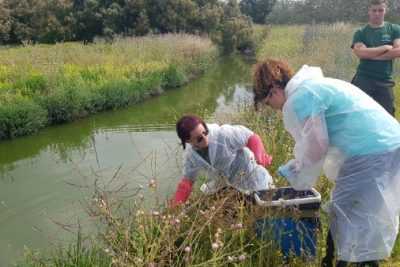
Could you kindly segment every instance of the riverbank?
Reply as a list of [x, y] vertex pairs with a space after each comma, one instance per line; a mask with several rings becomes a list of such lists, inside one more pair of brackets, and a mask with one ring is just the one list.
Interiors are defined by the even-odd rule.
[[[253, 226], [258, 213], [231, 191], [211, 198], [202, 196], [196, 188], [188, 204], [178, 209], [166, 209], [166, 202], [158, 197], [160, 181], [157, 177], [153, 177], [144, 188], [138, 187], [134, 195], [127, 199], [116, 191], [109, 190], [104, 183], [93, 188], [94, 194], [89, 204], [91, 218], [96, 219], [103, 229], [94, 239], [84, 238], [78, 233], [76, 243], [67, 248], [61, 248], [49, 257], [28, 250], [25, 263], [19, 266], [178, 266], [282, 266], [283, 258], [273, 241], [263, 241], [256, 238]], [[326, 75], [346, 79], [350, 78], [355, 69], [355, 62], [347, 45], [353, 28], [351, 25], [338, 24], [329, 26], [318, 25], [308, 26], [273, 27], [268, 37], [257, 51], [257, 58], [273, 57], [288, 60], [296, 69], [303, 64], [318, 65], [322, 67]], [[291, 157], [293, 145], [292, 141], [283, 128], [279, 115], [270, 114], [268, 110], [261, 114], [255, 114], [250, 106], [239, 112], [234, 113], [232, 118], [225, 118], [227, 122], [247, 125], [262, 136], [268, 151], [274, 158], [273, 164], [269, 169], [279, 187], [286, 184], [285, 180], [277, 178], [276, 171], [279, 165], [285, 162]], [[324, 255], [327, 217], [321, 212], [322, 229], [318, 236], [317, 256], [313, 259], [295, 259], [289, 265], [295, 267], [306, 266], [320, 266], [321, 259]], [[328, 198], [331, 185], [327, 179], [321, 178], [316, 187], [325, 202]], [[397, 266], [400, 261], [400, 243], [398, 240], [392, 258], [381, 264], [386, 267]], [[149, 199], [157, 201], [150, 209], [146, 203]], [[271, 215], [266, 212], [264, 216]]]
[[[180, 166], [182, 149], [174, 131], [174, 125], [179, 114], [192, 113], [210, 117], [215, 113], [232, 112], [232, 108], [242, 104], [244, 100], [252, 100], [245, 88], [250, 82], [250, 62], [238, 55], [220, 58], [198, 78], [175, 90], [167, 90], [161, 95], [126, 108], [102, 112], [68, 123], [47, 127], [36, 134], [0, 142], [0, 237], [0, 266], [9, 266], [22, 257], [25, 247], [40, 251], [42, 259], [51, 259], [56, 253], [54, 247], [58, 244], [68, 246], [74, 244], [79, 223], [83, 238], [87, 244], [87, 235], [97, 233], [97, 228], [92, 225], [97, 221], [87, 217], [85, 203], [92, 198], [94, 180], [109, 180], [118, 168], [118, 177], [111, 183], [114, 187], [127, 182], [126, 192], [140, 184], [145, 186], [152, 177], [158, 177], [157, 197], [163, 199], [172, 194], [181, 172]], [[58, 222], [68, 227], [68, 231], [53, 222]]]
[[34, 133], [46, 126], [75, 120], [100, 111], [120, 108], [140, 102], [151, 96], [161, 94], [164, 90], [181, 86], [202, 74], [206, 68], [216, 60], [218, 53], [216, 46], [207, 38], [183, 34], [166, 34], [166, 35], [142, 37], [117, 40], [112, 43], [98, 43], [87, 45], [76, 43], [65, 43], [54, 45], [28, 45], [16, 48], [0, 48], [0, 139], [7, 139]]

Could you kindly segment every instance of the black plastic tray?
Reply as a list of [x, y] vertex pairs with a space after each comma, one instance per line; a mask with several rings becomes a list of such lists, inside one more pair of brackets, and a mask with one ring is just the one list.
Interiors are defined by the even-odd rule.
[[319, 192], [313, 188], [309, 190], [304, 190], [298, 191], [290, 187], [281, 187], [273, 189], [260, 191], [254, 193], [254, 198], [257, 205], [267, 207], [289, 207], [293, 206], [301, 210], [318, 210], [320, 206], [321, 200], [321, 196]]

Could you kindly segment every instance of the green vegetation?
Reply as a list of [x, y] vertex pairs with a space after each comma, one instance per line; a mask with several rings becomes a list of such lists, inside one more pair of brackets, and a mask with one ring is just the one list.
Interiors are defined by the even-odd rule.
[[[92, 42], [97, 38], [102, 38], [108, 41], [122, 37], [142, 36], [148, 34], [185, 33], [210, 36], [214, 39], [221, 35], [227, 35], [225, 26], [233, 21], [246, 27], [251, 22], [250, 18], [242, 14], [237, 0], [222, 1], [218, 0], [145, 0], [121, 0], [115, 1], [93, 0], [88, 1], [76, 0], [23, 0], [19, 1], [3, 0], [0, 4], [0, 44], [21, 44], [29, 42], [38, 43], [52, 43], [74, 41]], [[256, 22], [264, 21], [266, 16], [272, 8], [272, 1], [262, 0], [264, 1], [247, 1], [243, 10], [245, 15], [255, 16], [254, 10], [263, 10], [262, 15], [257, 17]]]
[[313, 24], [305, 26], [278, 26], [272, 27], [268, 39], [259, 50], [257, 56], [260, 59], [270, 57], [288, 61], [295, 70], [304, 64], [319, 66], [321, 67], [325, 75], [349, 81], [354, 74], [359, 60], [353, 55], [350, 47], [353, 34], [356, 28], [354, 25], [339, 23], [329, 25], [321, 25]]
[[[196, 190], [186, 205], [173, 209], [166, 208], [167, 204], [157, 198], [157, 178], [149, 181], [149, 187], [144, 189], [139, 188], [135, 197], [128, 200], [122, 198], [118, 193], [99, 185], [94, 189], [95, 193], [89, 206], [90, 214], [93, 218], [98, 218], [102, 230], [94, 241], [84, 242], [79, 236], [77, 244], [66, 250], [61, 249], [53, 256], [48, 257], [31, 252], [20, 266], [106, 266], [145, 266], [281, 266], [283, 259], [273, 240], [262, 241], [254, 235], [254, 220], [266, 216], [279, 216], [280, 212], [264, 209], [258, 209], [236, 193], [228, 191], [212, 197], [204, 197]], [[271, 29], [263, 47], [256, 51], [258, 59], [269, 57], [286, 59], [296, 68], [304, 64], [321, 66], [326, 75], [349, 80], [355, 71], [356, 60], [351, 54], [348, 43], [355, 26], [344, 24], [329, 25], [323, 25], [275, 27]], [[249, 107], [236, 114], [228, 121], [246, 125], [261, 135], [274, 160], [269, 170], [275, 178], [277, 167], [288, 160], [292, 154], [293, 142], [283, 128], [279, 115], [267, 109], [257, 114]], [[320, 266], [320, 259], [324, 255], [327, 220], [325, 213], [321, 213], [322, 228], [318, 235], [318, 250], [316, 259], [308, 261], [300, 258], [293, 259], [288, 266]], [[328, 200], [331, 183], [323, 176], [316, 186], [324, 200]], [[392, 258], [382, 263], [384, 267], [396, 266], [400, 265], [399, 240], [393, 252]], [[146, 201], [141, 194], [143, 190], [152, 192], [148, 198], [156, 201], [149, 210], [145, 205]], [[279, 187], [287, 184], [284, 180], [277, 178], [276, 182]], [[297, 210], [291, 210], [292, 214], [296, 214]], [[397, 107], [400, 102], [397, 95]], [[79, 254], [79, 261], [74, 261]]]
[[70, 121], [99, 111], [127, 106], [138, 102], [152, 95], [159, 94], [165, 89], [177, 87], [200, 75], [215, 59], [217, 55], [217, 49], [209, 39], [188, 35], [170, 35], [142, 37], [118, 40], [112, 43], [98, 43], [90, 45], [84, 45], [76, 43], [69, 43], [53, 45], [29, 45], [22, 47], [0, 49], [0, 139], [11, 138], [35, 132], [46, 125]]
[[[22, 47], [0, 47], [0, 139], [7, 139], [33, 133], [47, 125], [71, 121], [100, 111], [119, 108], [134, 104], [150, 96], [160, 94], [165, 89], [178, 87], [201, 74], [216, 57], [219, 51], [225, 54], [240, 52], [253, 55], [256, 48], [257, 36], [262, 36], [261, 26], [253, 27], [251, 19], [241, 13], [240, 6], [236, 0], [225, 1], [181, 0], [155, 1], [138, 1], [124, 0], [111, 2], [98, 0], [84, 1], [62, 0], [26, 0], [18, 2], [6, 0], [0, 2], [0, 44], [23, 44]], [[151, 33], [171, 33], [182, 32], [195, 34], [191, 35], [178, 34], [151, 35]], [[84, 44], [64, 42], [73, 40], [84, 41]], [[56, 43], [53, 47], [36, 43]], [[145, 37], [129, 37], [145, 35], [150, 34]], [[248, 2], [247, 9], [253, 5]]]
[[[266, 19], [267, 23], [278, 24], [308, 24], [315, 23], [319, 24], [324, 23], [332, 24], [337, 22], [358, 23], [363, 21], [366, 22], [368, 17], [367, 18], [368, 5], [369, 1], [363, 0], [303, 0], [299, 1], [287, 0], [277, 0], [271, 12]], [[388, 1], [388, 7], [386, 20], [398, 23], [400, 20], [399, 6], [398, 1]]]
[[242, 13], [251, 17], [254, 23], [263, 24], [265, 23], [267, 17], [272, 10], [272, 9], [276, 2], [276, 0], [241, 0], [240, 3]]
[[[299, 210], [265, 209], [252, 205], [241, 195], [230, 190], [211, 196], [204, 196], [196, 187], [187, 204], [174, 209], [166, 208], [168, 204], [158, 198], [158, 182], [157, 177], [149, 180], [148, 186], [144, 188], [139, 187], [129, 192], [135, 192], [135, 196], [127, 199], [122, 192], [110, 190], [108, 180], [103, 184], [97, 183], [91, 201], [87, 204], [90, 217], [97, 221], [101, 230], [95, 238], [82, 239], [78, 234], [78, 242], [70, 247], [57, 249], [50, 257], [37, 252], [27, 251], [25, 260], [17, 267], [94, 266], [243, 266], [283, 266], [283, 256], [277, 248], [277, 243], [272, 239], [260, 240], [255, 233], [255, 220], [267, 217], [280, 217], [289, 212], [295, 219]], [[287, 161], [291, 156], [293, 144], [289, 136], [284, 129], [278, 115], [267, 109], [257, 114], [250, 109], [245, 108], [239, 113], [228, 119], [234, 123], [240, 123], [250, 127], [261, 134], [274, 158], [273, 165], [269, 168], [278, 186], [283, 186], [287, 183], [275, 173], [280, 164]], [[288, 266], [295, 267], [318, 267], [324, 254], [327, 219], [325, 214], [321, 212], [322, 228], [318, 231], [317, 258], [311, 259], [293, 258]], [[319, 180], [316, 188], [322, 195], [324, 201], [328, 199], [331, 185], [326, 178]], [[392, 258], [381, 265], [387, 267], [395, 266], [399, 263], [398, 244]], [[149, 207], [149, 201], [154, 203]]]
[[[295, 70], [304, 64], [317, 66], [321, 67], [325, 75], [332, 77], [350, 81], [354, 75], [358, 64], [358, 58], [354, 56], [350, 48], [351, 44], [352, 36], [358, 26], [350, 24], [339, 23], [329, 25], [321, 24], [314, 24], [303, 26], [277, 26], [271, 27], [270, 33], [267, 39], [257, 52], [257, 58], [260, 59], [270, 57], [284, 60], [290, 63]], [[396, 59], [393, 78], [396, 80], [395, 97], [396, 106], [400, 107], [400, 94], [398, 93], [400, 89], [400, 62]], [[396, 117], [400, 119], [400, 111], [397, 107], [396, 113]]]

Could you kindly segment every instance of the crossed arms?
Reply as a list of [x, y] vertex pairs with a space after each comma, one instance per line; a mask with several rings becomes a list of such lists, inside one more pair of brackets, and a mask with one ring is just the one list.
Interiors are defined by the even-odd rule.
[[393, 41], [393, 45], [384, 45], [377, 47], [373, 47], [369, 48], [363, 43], [359, 42], [354, 44], [353, 49], [354, 54], [359, 58], [361, 59], [378, 60], [391, 60], [400, 57], [400, 39], [396, 39]]

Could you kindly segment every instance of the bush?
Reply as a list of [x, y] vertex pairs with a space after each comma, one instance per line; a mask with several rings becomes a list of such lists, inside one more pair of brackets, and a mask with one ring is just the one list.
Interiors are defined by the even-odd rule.
[[163, 87], [166, 88], [175, 88], [180, 86], [186, 83], [188, 80], [184, 72], [175, 65], [170, 65], [168, 69], [166, 71], [164, 75], [163, 83]]
[[255, 46], [253, 38], [253, 33], [252, 24], [248, 17], [243, 16], [239, 16], [226, 19], [223, 24], [221, 30], [218, 34], [213, 36], [213, 40], [218, 44], [225, 54], [229, 54], [234, 52], [237, 50], [244, 52], [247, 50], [254, 50]]
[[[90, 46], [73, 43], [64, 43], [53, 46], [29, 45], [19, 48], [6, 48], [0, 51], [0, 57], [3, 63], [0, 64], [0, 98], [10, 94], [17, 94], [33, 100], [29, 101], [45, 110], [48, 115], [47, 123], [54, 124], [71, 121], [99, 111], [118, 108], [137, 103], [153, 95], [160, 95], [164, 89], [177, 87], [198, 76], [215, 60], [218, 52], [210, 39], [193, 35], [176, 34], [120, 39], [111, 44], [105, 43], [100, 43]], [[12, 66], [7, 62], [16, 62]], [[3, 103], [8, 106], [8, 101]]]
[[15, 88], [18, 89], [23, 90], [21, 91], [25, 94], [30, 95], [37, 93], [43, 93], [47, 88], [47, 81], [45, 76], [41, 74], [37, 73], [32, 73], [27, 77], [20, 80], [15, 83]]
[[153, 73], [153, 74], [143, 77], [140, 79], [129, 79], [111, 80], [101, 86], [98, 90], [93, 92], [92, 101], [94, 101], [93, 105], [99, 110], [104, 110], [115, 109], [139, 102], [155, 92], [160, 92], [161, 88], [162, 80], [162, 75], [157, 73]]
[[84, 94], [85, 91], [81, 91], [75, 87], [69, 87], [57, 90], [46, 96], [40, 96], [36, 98], [40, 105], [46, 110], [48, 114], [48, 122], [52, 124], [70, 121], [85, 116], [87, 113], [87, 108], [89, 105], [89, 96]]
[[34, 133], [46, 125], [47, 119], [47, 114], [46, 110], [45, 110], [32, 100], [19, 95], [3, 95], [0, 99], [0, 139], [7, 139]]
[[[105, 84], [98, 90], [97, 94], [100, 94], [96, 98], [97, 101], [101, 100], [104, 101], [102, 109], [104, 110], [113, 109], [126, 106], [129, 104], [131, 98], [134, 91], [136, 91], [136, 84], [133, 82], [129, 82], [129, 80], [111, 80]], [[98, 106], [101, 102], [97, 102]]]

